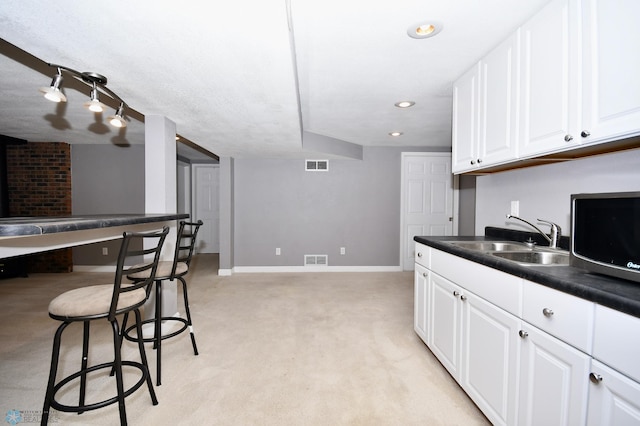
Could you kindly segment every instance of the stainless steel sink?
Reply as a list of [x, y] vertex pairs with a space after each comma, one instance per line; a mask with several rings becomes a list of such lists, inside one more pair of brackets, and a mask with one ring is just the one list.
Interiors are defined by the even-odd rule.
[[504, 259], [516, 262], [520, 264], [533, 265], [569, 265], [569, 256], [568, 252], [546, 251], [530, 251], [526, 252], [520, 251], [506, 251], [504, 252], [496, 252], [490, 253], [494, 256]]
[[462, 248], [481, 251], [490, 252], [513, 251], [531, 251], [532, 248], [523, 243], [511, 242], [497, 242], [475, 241], [458, 241], [456, 242], [451, 242], [452, 245]]

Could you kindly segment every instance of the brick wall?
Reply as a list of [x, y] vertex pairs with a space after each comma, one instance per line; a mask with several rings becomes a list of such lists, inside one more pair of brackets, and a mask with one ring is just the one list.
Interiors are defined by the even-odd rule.
[[[72, 214], [71, 186], [71, 166], [70, 145], [66, 143], [28, 143], [24, 145], [7, 146], [7, 163], [10, 216], [68, 216]], [[32, 273], [43, 272], [71, 272], [73, 267], [72, 250], [69, 248], [28, 256], [27, 264], [28, 272]]]

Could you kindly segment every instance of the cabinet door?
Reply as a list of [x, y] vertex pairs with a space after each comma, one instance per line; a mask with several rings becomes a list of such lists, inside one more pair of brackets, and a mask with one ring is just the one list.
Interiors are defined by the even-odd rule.
[[481, 88], [480, 93], [480, 131], [478, 148], [479, 152], [477, 160], [479, 168], [511, 160], [517, 159], [517, 116], [518, 66], [519, 30], [514, 35], [510, 37], [480, 61]]
[[640, 11], [640, 2], [636, 0], [585, 0], [583, 12], [584, 39], [583, 56], [584, 77], [583, 92], [585, 106], [583, 111], [584, 120], [583, 129], [591, 134], [586, 140], [608, 140], [625, 137], [640, 132], [640, 55], [640, 27], [637, 22]]
[[429, 282], [429, 271], [421, 265], [416, 264], [414, 274], [414, 330], [422, 340], [426, 343], [428, 342], [427, 317], [428, 310]]
[[463, 313], [461, 385], [487, 417], [495, 425], [516, 425], [517, 385], [519, 358], [519, 343], [518, 332], [521, 322], [518, 318], [487, 302], [471, 293], [464, 293], [461, 298]]
[[480, 66], [477, 64], [456, 81], [453, 86], [452, 149], [452, 171], [455, 173], [472, 170], [477, 168], [478, 150], [479, 94], [480, 80]]
[[454, 378], [459, 382], [460, 356], [461, 305], [459, 299], [462, 289], [456, 285], [435, 273], [431, 272], [429, 276], [430, 288], [429, 315], [428, 319], [429, 337], [428, 346], [434, 354]]
[[589, 409], [587, 422], [588, 426], [614, 425], [635, 426], [640, 426], [640, 383], [634, 381], [601, 363], [593, 359], [590, 378], [591, 382], [589, 393]]
[[584, 425], [586, 419], [588, 396], [588, 381], [590, 357], [567, 344], [523, 322], [521, 334], [520, 396], [519, 403], [519, 425]]
[[576, 147], [581, 137], [575, 134], [578, 124], [580, 105], [579, 93], [580, 83], [579, 74], [580, 30], [577, 0], [553, 0], [521, 28], [521, 92], [520, 125], [521, 133], [519, 151], [521, 159]]

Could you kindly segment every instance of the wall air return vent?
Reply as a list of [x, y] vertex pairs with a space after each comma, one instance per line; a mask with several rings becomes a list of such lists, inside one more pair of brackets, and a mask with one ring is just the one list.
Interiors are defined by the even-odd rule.
[[326, 255], [305, 255], [304, 258], [304, 266], [327, 266], [328, 264], [328, 256]]
[[305, 160], [305, 170], [308, 171], [328, 171], [328, 164], [329, 166], [328, 160]]

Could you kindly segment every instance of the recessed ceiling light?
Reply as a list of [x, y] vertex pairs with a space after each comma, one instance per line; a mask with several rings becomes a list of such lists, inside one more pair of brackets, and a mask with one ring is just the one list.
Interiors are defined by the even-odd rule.
[[401, 101], [394, 104], [396, 107], [403, 108], [407, 108], [412, 106], [415, 105], [415, 102], [411, 101]]
[[397, 137], [403, 135], [403, 132], [399, 132], [395, 131], [397, 132], [390, 132], [389, 135], [395, 137]]
[[427, 38], [432, 37], [439, 33], [443, 28], [442, 22], [437, 21], [425, 21], [409, 26], [407, 33], [410, 37], [418, 39]]

